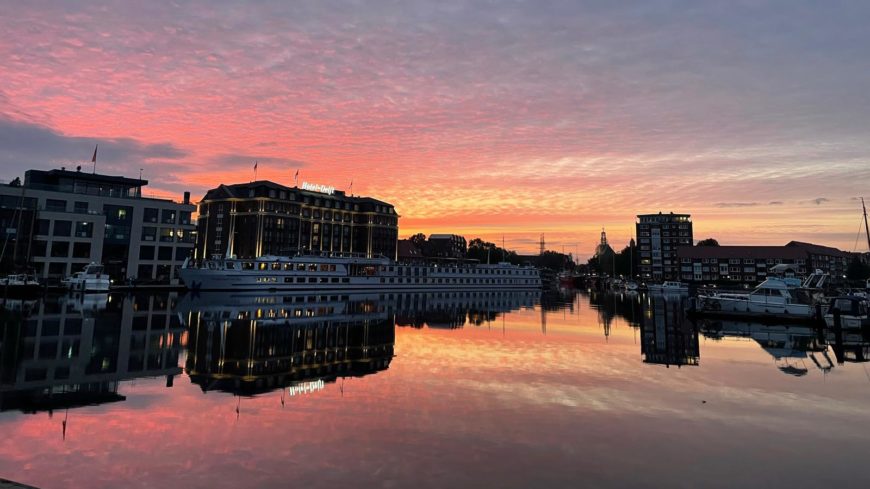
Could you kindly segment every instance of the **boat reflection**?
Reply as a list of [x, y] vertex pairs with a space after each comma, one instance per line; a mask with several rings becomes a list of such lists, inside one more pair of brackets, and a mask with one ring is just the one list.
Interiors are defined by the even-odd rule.
[[468, 323], [479, 325], [496, 318], [499, 314], [536, 305], [539, 291], [484, 291], [476, 290], [393, 293], [370, 292], [338, 293], [283, 293], [263, 295], [224, 292], [189, 294], [180, 301], [178, 312], [181, 322], [189, 327], [190, 335], [185, 369], [191, 380], [205, 391], [218, 390], [240, 395], [255, 395], [281, 389], [304, 392], [345, 377], [369, 375], [387, 369], [393, 359], [396, 326], [456, 329]]
[[599, 311], [599, 322], [605, 326], [605, 335], [616, 316], [622, 317], [630, 326], [639, 327], [641, 332], [641, 354], [644, 362], [669, 366], [700, 365], [700, 335], [709, 340], [750, 339], [772, 358], [777, 368], [785, 374], [800, 377], [807, 375], [813, 367], [826, 373], [837, 365], [870, 361], [870, 332], [844, 329], [838, 331], [823, 325], [782, 325], [730, 320], [709, 319], [689, 320], [685, 314], [687, 296], [679, 295], [616, 292], [592, 290], [588, 292], [591, 306]]
[[120, 401], [126, 398], [118, 393], [119, 382], [141, 377], [167, 376], [167, 386], [172, 384], [172, 377], [181, 373], [178, 362], [182, 345], [183, 328], [171, 312], [175, 302], [168, 297], [158, 298], [111, 297], [103, 294], [84, 298], [77, 296], [49, 297], [20, 310], [4, 310], [0, 351], [0, 411], [11, 410], [33, 412]]

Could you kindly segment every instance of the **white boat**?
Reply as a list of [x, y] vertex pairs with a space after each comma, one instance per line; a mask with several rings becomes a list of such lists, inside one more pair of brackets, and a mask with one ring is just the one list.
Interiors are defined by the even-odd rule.
[[870, 316], [868, 316], [868, 303], [866, 299], [856, 296], [842, 296], [836, 297], [831, 300], [827, 311], [824, 316], [825, 323], [830, 328], [834, 328], [834, 309], [840, 310], [840, 323], [842, 328], [847, 329], [858, 329], [870, 326]]
[[186, 260], [179, 270], [179, 276], [188, 288], [195, 290], [350, 290], [394, 289], [399, 290], [417, 289], [424, 290], [447, 289], [497, 289], [501, 288], [526, 289], [541, 287], [541, 276], [535, 267], [514, 265], [507, 263], [490, 264], [458, 263], [418, 264], [398, 263], [383, 257], [368, 257], [352, 254], [312, 253], [293, 256], [262, 256], [255, 259], [215, 258], [198, 263]]
[[814, 300], [809, 290], [795, 286], [794, 280], [772, 277], [765, 280], [749, 293], [717, 292], [700, 293], [696, 299], [695, 312], [703, 314], [712, 313], [721, 315], [762, 317], [786, 319], [812, 319], [814, 312]]
[[82, 271], [75, 273], [62, 281], [71, 291], [88, 292], [105, 292], [109, 291], [110, 283], [110, 277], [103, 271], [103, 265], [92, 263], [84, 267]]
[[648, 285], [648, 291], [658, 293], [688, 293], [688, 287], [687, 285], [677, 281], [666, 281], [660, 284], [652, 284]]
[[4, 291], [15, 293], [27, 294], [37, 292], [41, 289], [41, 284], [35, 276], [30, 274], [10, 274], [4, 277], [0, 277], [0, 294]]

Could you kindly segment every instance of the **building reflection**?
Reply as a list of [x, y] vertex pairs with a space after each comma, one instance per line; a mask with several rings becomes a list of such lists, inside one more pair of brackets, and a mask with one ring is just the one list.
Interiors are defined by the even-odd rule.
[[387, 369], [394, 355], [395, 331], [395, 318], [376, 294], [347, 295], [279, 294], [264, 296], [248, 296], [218, 293], [185, 297], [179, 308], [179, 315], [189, 328], [190, 336], [185, 370], [192, 381], [204, 391], [218, 390], [241, 395], [253, 395], [286, 388], [292, 393], [316, 390], [339, 378], [364, 376]]
[[397, 326], [421, 328], [425, 325], [430, 328], [443, 329], [458, 329], [468, 324], [479, 326], [492, 322], [505, 313], [525, 308], [533, 308], [541, 298], [539, 290], [474, 290], [473, 291], [425, 292], [412, 292], [397, 294], [384, 294], [381, 299], [387, 306], [387, 310], [395, 312]]
[[608, 332], [615, 317], [620, 316], [626, 320], [630, 326], [636, 327], [640, 327], [644, 309], [644, 302], [646, 295], [633, 291], [616, 291], [593, 289], [587, 291], [591, 307], [598, 311], [599, 323], [604, 325]]
[[172, 311], [175, 300], [168, 296], [132, 297], [110, 296], [106, 293], [47, 298], [29, 305], [13, 303], [5, 303], [0, 350], [0, 410], [18, 410], [34, 412], [125, 400], [117, 391], [120, 381], [143, 377], [166, 376], [168, 386], [181, 371], [178, 362], [183, 341], [183, 328]]
[[698, 330], [694, 323], [687, 319], [684, 312], [685, 308], [686, 297], [680, 295], [644, 294], [643, 299], [643, 312], [640, 323], [641, 335], [641, 350], [644, 363], [659, 364], [668, 367], [672, 365], [679, 367], [686, 365], [691, 366], [699, 365], [700, 355]]

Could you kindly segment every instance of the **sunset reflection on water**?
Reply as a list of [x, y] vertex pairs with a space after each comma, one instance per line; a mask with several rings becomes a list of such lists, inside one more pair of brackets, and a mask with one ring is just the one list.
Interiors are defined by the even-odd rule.
[[[870, 437], [870, 379], [866, 365], [849, 355], [839, 364], [834, 345], [807, 328], [688, 322], [666, 298], [563, 291], [544, 295], [518, 292], [431, 294], [425, 296], [381, 295], [270, 300], [189, 298], [118, 298], [104, 308], [84, 311], [48, 301], [30, 305], [24, 319], [8, 311], [2, 347], [0, 476], [40, 487], [329, 487], [348, 483], [379, 487], [519, 487], [542, 486], [663, 487], [810, 486], [819, 481], [849, 486], [869, 476], [859, 469]], [[39, 354], [59, 317], [61, 345], [67, 324], [81, 324], [79, 361]], [[25, 381], [40, 366], [71, 365], [71, 380], [83, 366], [77, 397], [60, 390], [61, 381]], [[868, 338], [852, 334], [840, 348], [867, 352]], [[297, 321], [293, 309], [316, 311]]]

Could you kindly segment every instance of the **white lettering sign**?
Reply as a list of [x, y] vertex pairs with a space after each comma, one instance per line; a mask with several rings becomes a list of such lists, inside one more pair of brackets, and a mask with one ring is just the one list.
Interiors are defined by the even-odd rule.
[[303, 190], [313, 191], [315, 192], [322, 193], [330, 195], [333, 195], [335, 191], [335, 187], [318, 184], [315, 184], [307, 182], [303, 182], [302, 187]]

